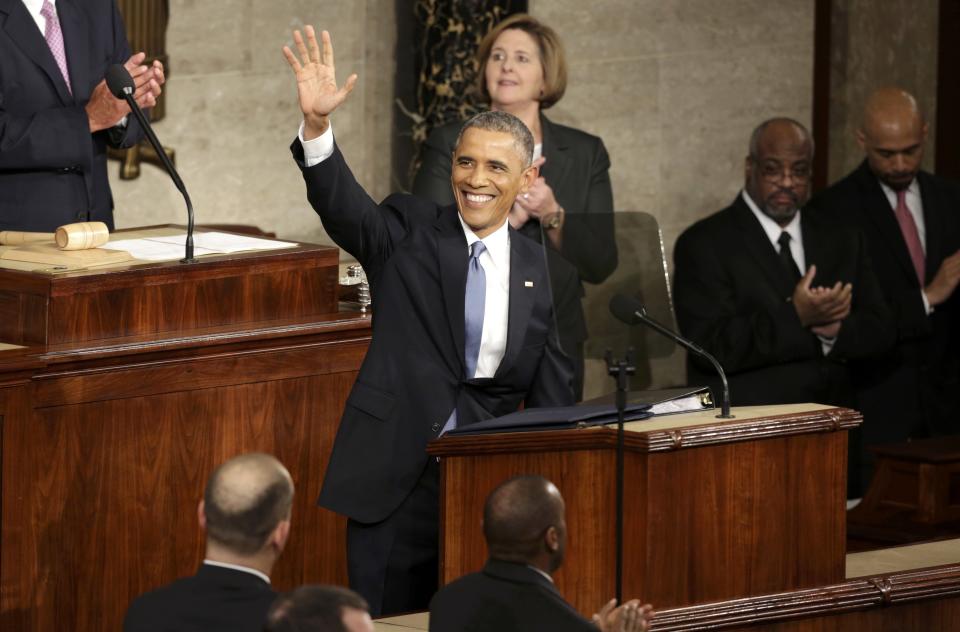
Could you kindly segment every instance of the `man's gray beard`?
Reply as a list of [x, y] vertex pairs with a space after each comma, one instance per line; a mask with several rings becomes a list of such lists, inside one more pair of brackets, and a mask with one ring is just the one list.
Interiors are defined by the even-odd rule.
[[764, 205], [762, 208], [763, 212], [769, 217], [778, 223], [782, 221], [788, 222], [794, 218], [800, 207], [794, 207], [790, 210], [786, 211], [771, 211], [770, 207]]

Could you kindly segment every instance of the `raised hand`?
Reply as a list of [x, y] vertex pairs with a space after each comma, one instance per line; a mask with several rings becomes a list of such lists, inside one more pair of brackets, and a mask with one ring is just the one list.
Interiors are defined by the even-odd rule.
[[294, 72], [297, 82], [299, 104], [304, 117], [304, 139], [309, 140], [322, 134], [329, 125], [328, 116], [344, 102], [356, 83], [357, 75], [352, 73], [343, 86], [338, 88], [335, 75], [334, 53], [329, 33], [323, 30], [321, 34], [323, 46], [322, 52], [316, 38], [314, 28], [309, 24], [305, 28], [306, 44], [299, 30], [293, 32], [294, 41], [301, 59], [295, 55], [288, 46], [283, 46], [283, 53]]

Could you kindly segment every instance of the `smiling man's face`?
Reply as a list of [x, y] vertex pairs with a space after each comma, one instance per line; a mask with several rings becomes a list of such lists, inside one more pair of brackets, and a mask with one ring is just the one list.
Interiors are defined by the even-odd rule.
[[482, 239], [496, 230], [505, 222], [517, 195], [527, 190], [536, 175], [537, 168], [526, 166], [516, 142], [511, 133], [488, 130], [473, 127], [464, 131], [454, 152], [451, 179], [454, 195], [460, 214], [464, 221], [478, 237]]

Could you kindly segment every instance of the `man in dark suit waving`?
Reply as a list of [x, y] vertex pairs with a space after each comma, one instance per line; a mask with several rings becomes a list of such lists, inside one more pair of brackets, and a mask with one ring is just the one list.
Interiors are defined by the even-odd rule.
[[146, 67], [144, 53], [131, 54], [122, 19], [113, 0], [0, 0], [0, 192], [0, 229], [51, 232], [60, 225], [80, 221], [102, 221], [113, 229], [113, 203], [107, 176], [107, 146], [128, 147], [142, 139], [142, 132], [135, 120], [126, 120], [130, 110], [124, 100], [114, 98], [104, 82], [105, 71], [113, 64], [124, 64], [135, 80], [135, 98], [141, 107], [153, 107], [164, 83], [163, 66], [157, 61]]
[[913, 96], [897, 88], [881, 88], [868, 98], [857, 139], [867, 158], [856, 170], [813, 199], [811, 206], [833, 224], [850, 225], [862, 230], [884, 297], [895, 319], [896, 347], [865, 369], [858, 379], [858, 406], [864, 414], [863, 436], [868, 443], [884, 443], [922, 436], [960, 433], [954, 400], [960, 385], [960, 295], [956, 289], [960, 280], [960, 185], [920, 170], [928, 128]]
[[[812, 402], [839, 405], [853, 405], [848, 364], [886, 351], [893, 339], [892, 323], [873, 274], [862, 237], [856, 231], [840, 229], [801, 210], [808, 198], [813, 147], [808, 131], [791, 119], [772, 119], [758, 126], [751, 137], [744, 189], [729, 207], [694, 224], [678, 238], [675, 249], [675, 302], [679, 326], [684, 334], [717, 357], [730, 376], [731, 398], [736, 405]], [[715, 379], [692, 357], [687, 370], [691, 383], [712, 383]]]
[[544, 261], [535, 242], [515, 237], [506, 219], [514, 200], [537, 176], [532, 164], [533, 139], [522, 121], [503, 113], [484, 113], [465, 124], [453, 158], [452, 183], [456, 205], [442, 207], [430, 201], [406, 195], [392, 195], [378, 205], [359, 187], [335, 144], [328, 116], [343, 102], [357, 79], [353, 75], [338, 89], [329, 35], [324, 31], [322, 52], [311, 27], [306, 27], [307, 41], [297, 31], [294, 36], [300, 59], [287, 47], [283, 50], [296, 75], [304, 126], [291, 149], [305, 179], [309, 199], [331, 237], [363, 265], [371, 284], [375, 317], [371, 345], [345, 409], [320, 496], [321, 505], [348, 516], [348, 558], [351, 586], [366, 598], [374, 615], [426, 608], [437, 582], [438, 469], [425, 452], [426, 443], [451, 428], [512, 412], [524, 401], [528, 407], [572, 404], [571, 366], [558, 347]]

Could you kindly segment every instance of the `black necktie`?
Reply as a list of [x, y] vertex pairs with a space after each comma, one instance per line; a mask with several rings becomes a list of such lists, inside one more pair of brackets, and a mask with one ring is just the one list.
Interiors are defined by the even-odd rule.
[[783, 265], [790, 275], [794, 282], [799, 281], [802, 275], [793, 257], [790, 245], [791, 237], [788, 232], [783, 231], [778, 240], [780, 248], [779, 253], [780, 259]]

